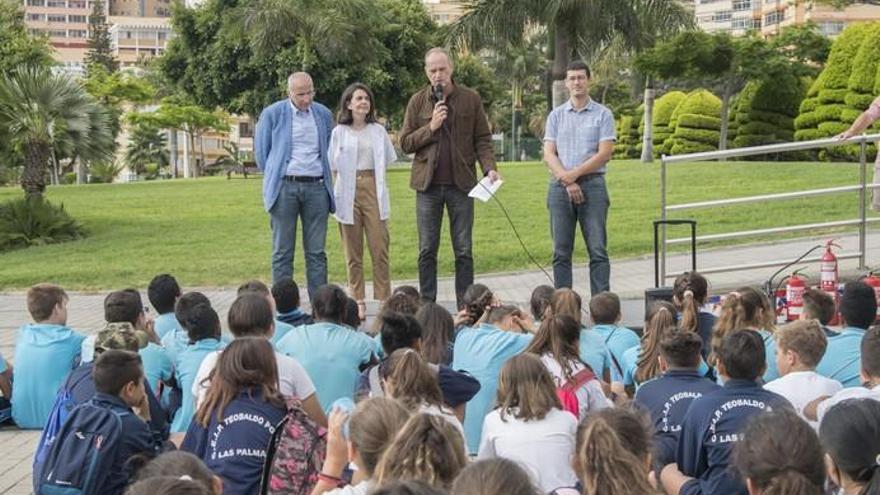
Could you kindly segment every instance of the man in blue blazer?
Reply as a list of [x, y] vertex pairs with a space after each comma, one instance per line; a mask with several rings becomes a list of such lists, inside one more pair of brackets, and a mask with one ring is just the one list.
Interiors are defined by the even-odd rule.
[[331, 111], [322, 104], [312, 101], [315, 93], [311, 76], [304, 72], [295, 72], [288, 79], [289, 98], [274, 103], [263, 110], [257, 122], [254, 144], [256, 162], [263, 175], [263, 200], [265, 209], [269, 213], [272, 232], [272, 273], [274, 282], [287, 278], [293, 278], [293, 265], [297, 220], [302, 219], [302, 234], [309, 296], [313, 297], [319, 287], [327, 283], [327, 262], [325, 247], [328, 215], [335, 211], [327, 150], [333, 124]]

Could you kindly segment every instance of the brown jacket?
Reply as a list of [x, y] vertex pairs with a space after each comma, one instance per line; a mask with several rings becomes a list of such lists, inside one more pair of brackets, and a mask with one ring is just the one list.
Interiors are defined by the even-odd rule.
[[[468, 191], [476, 185], [479, 176], [475, 175], [474, 164], [479, 159], [484, 174], [496, 168], [491, 133], [479, 93], [457, 83], [446, 101], [451, 108], [452, 122], [451, 120], [453, 176], [456, 186], [463, 191]], [[399, 141], [403, 152], [415, 154], [412, 165], [410, 186], [417, 191], [425, 191], [430, 185], [437, 163], [438, 139], [444, 128], [432, 132], [429, 126], [434, 106], [431, 97], [431, 87], [427, 86], [412, 96], [408, 102]]]

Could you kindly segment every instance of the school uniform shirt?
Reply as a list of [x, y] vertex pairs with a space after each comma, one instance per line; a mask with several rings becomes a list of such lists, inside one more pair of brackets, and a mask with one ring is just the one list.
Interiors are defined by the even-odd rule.
[[[315, 386], [303, 366], [294, 359], [286, 355], [275, 352], [279, 382], [279, 392], [284, 396], [304, 400], [311, 396], [315, 393]], [[202, 361], [192, 386], [191, 393], [196, 399], [196, 409], [202, 404], [210, 384], [208, 378], [215, 367], [221, 351], [208, 353]]]
[[145, 348], [139, 350], [143, 365], [145, 377], [153, 390], [160, 390], [160, 383], [168, 383], [173, 377], [173, 365], [171, 360], [163, 348], [153, 342], [149, 342]]
[[223, 480], [223, 493], [230, 495], [248, 495], [258, 493], [264, 464], [267, 456], [267, 448], [274, 433], [286, 414], [286, 408], [282, 405], [275, 405], [264, 400], [260, 392], [255, 390], [251, 393], [245, 389], [223, 409], [222, 418], [218, 421], [216, 411], [212, 411], [206, 428], [196, 421], [191, 423], [181, 446], [181, 450], [191, 452], [202, 460], [212, 472]]
[[276, 321], [280, 321], [294, 327], [307, 324], [311, 324], [314, 322], [311, 316], [298, 308], [296, 308], [288, 312], [277, 314]]
[[602, 336], [586, 328], [582, 328], [580, 335], [580, 358], [591, 367], [601, 380], [604, 375], [604, 371], [607, 369], [612, 376], [612, 382], [617, 375], [616, 374], [610, 354]]
[[780, 377], [776, 361], [776, 348], [775, 339], [772, 333], [766, 330], [758, 330], [759, 333], [764, 343], [765, 351], [766, 369], [762, 378], [764, 383], [768, 383]]
[[270, 341], [274, 346], [291, 330], [294, 328], [293, 325], [287, 323], [277, 318], [274, 321], [275, 324], [274, 333]]
[[57, 391], [69, 372], [77, 365], [81, 351], [81, 345], [85, 336], [65, 326], [60, 325], [32, 323], [21, 326], [17, 335], [14, 359], [12, 401], [12, 415], [15, 422], [21, 429], [42, 429], [53, 405]]
[[860, 387], [845, 388], [824, 401], [818, 404], [817, 409], [817, 417], [820, 425], [826, 413], [834, 406], [846, 400], [853, 399], [870, 399], [880, 401], [880, 388], [868, 388], [860, 386]]
[[732, 379], [726, 382], [723, 387], [693, 400], [682, 422], [676, 457], [678, 468], [686, 475], [694, 478], [681, 487], [678, 495], [690, 495], [703, 494], [748, 495], [745, 485], [730, 469], [731, 455], [734, 445], [740, 438], [750, 418], [765, 411], [791, 406], [785, 398], [762, 388], [756, 381]]
[[844, 388], [842, 384], [835, 380], [824, 377], [813, 371], [801, 371], [799, 372], [791, 372], [764, 385], [764, 388], [785, 397], [792, 405], [797, 413], [811, 425], [817, 431], [820, 424], [816, 421], [808, 421], [803, 413], [804, 408], [811, 402], [821, 396], [832, 396]]
[[[638, 382], [636, 378], [638, 369], [638, 362], [641, 351], [641, 345], [629, 349], [625, 352], [623, 362], [624, 370], [623, 383], [627, 386], [634, 386], [637, 391], [644, 383]], [[702, 358], [700, 364], [697, 370], [700, 375], [706, 377], [711, 377], [711, 371], [706, 362]]]
[[[578, 400], [578, 419], [583, 420], [588, 414], [612, 406], [605, 396], [600, 383], [598, 377], [584, 383], [581, 387], [576, 390], [575, 394]], [[561, 365], [557, 359], [550, 354], [545, 354], [540, 357], [542, 362], [551, 374], [558, 389], [569, 381], [565, 376]], [[577, 362], [570, 362], [572, 377], [586, 368], [583, 363]]]
[[498, 409], [491, 412], [486, 416], [479, 445], [478, 459], [505, 458], [515, 462], [525, 469], [542, 493], [547, 493], [557, 488], [574, 486], [578, 481], [571, 464], [575, 451], [575, 442], [578, 420], [571, 413], [553, 408], [543, 419], [526, 421], [514, 417], [512, 412], [506, 413], [503, 420]]
[[[69, 389], [71, 398], [75, 405], [79, 405], [95, 397], [97, 393], [92, 374], [94, 363], [90, 362], [82, 364], [70, 372], [63, 386]], [[168, 440], [169, 434], [169, 427], [165, 412], [149, 382], [145, 380], [145, 387], [151, 419], [148, 426], [154, 437], [160, 441]]]
[[[450, 407], [455, 408], [471, 400], [481, 388], [480, 382], [466, 372], [456, 371], [445, 365], [437, 365], [437, 376], [444, 403]], [[382, 363], [367, 368], [359, 377], [355, 395], [356, 400], [374, 396], [370, 382], [370, 375], [375, 367]]]
[[121, 417], [122, 427], [122, 435], [108, 475], [103, 484], [96, 492], [105, 495], [122, 495], [133, 475], [129, 461], [132, 457], [139, 454], [145, 455], [149, 458], [158, 455], [162, 449], [162, 442], [154, 437], [145, 422], [133, 412], [131, 408], [118, 396], [96, 392], [93, 401], [96, 406], [124, 413]]
[[180, 328], [180, 324], [176, 318], [174, 312], [169, 312], [157, 316], [154, 321], [154, 329], [160, 340], [164, 338], [167, 334], [172, 332], [176, 329]]
[[189, 339], [188, 332], [180, 326], [174, 328], [161, 338], [161, 346], [165, 351], [172, 363], [176, 363], [179, 352], [186, 348], [189, 344]]
[[845, 388], [852, 387], [857, 387], [861, 385], [860, 375], [861, 359], [860, 344], [866, 330], [851, 326], [845, 328], [835, 336], [828, 336], [826, 351], [816, 370], [821, 375], [839, 381]]
[[175, 414], [171, 427], [171, 432], [186, 432], [195, 413], [195, 397], [191, 392], [199, 368], [203, 360], [208, 354], [221, 349], [225, 346], [220, 340], [213, 338], [206, 338], [185, 347], [179, 352], [175, 366], [175, 378], [179, 387], [183, 392], [180, 407]]
[[718, 318], [710, 312], [700, 311], [697, 317], [697, 331], [702, 341], [701, 355], [705, 361], [711, 349], [711, 340], [713, 332], [713, 329]]
[[372, 360], [376, 349], [375, 344], [368, 336], [347, 327], [327, 322], [320, 322], [293, 328], [275, 345], [278, 352], [290, 356], [300, 363], [312, 380], [322, 407], [326, 412], [337, 399], [344, 397], [353, 399], [355, 388], [361, 367]]
[[635, 332], [628, 328], [610, 324], [599, 324], [592, 327], [592, 331], [602, 337], [603, 341], [609, 352], [612, 359], [612, 369], [618, 377], [622, 377], [624, 372], [623, 364], [623, 353], [630, 348], [639, 345], [640, 341], [639, 337]]
[[634, 402], [640, 407], [648, 411], [651, 417], [655, 442], [655, 464], [661, 466], [675, 462], [676, 451], [682, 422], [689, 407], [694, 400], [721, 387], [694, 369], [670, 369], [658, 377], [643, 384], [636, 392]]
[[476, 454], [478, 450], [484, 418], [494, 407], [498, 383], [498, 376], [503, 365], [510, 358], [522, 352], [532, 340], [532, 334], [522, 334], [503, 331], [490, 324], [482, 324], [475, 327], [466, 327], [459, 332], [454, 345], [453, 369], [465, 371], [480, 382], [480, 391], [467, 403], [464, 424], [469, 453]]

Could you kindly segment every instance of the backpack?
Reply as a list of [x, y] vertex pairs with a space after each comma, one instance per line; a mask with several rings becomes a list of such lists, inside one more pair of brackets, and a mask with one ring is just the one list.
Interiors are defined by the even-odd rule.
[[91, 373], [83, 373], [74, 383], [72, 372], [59, 389], [43, 430], [36, 449], [32, 471], [34, 478], [34, 490], [37, 491], [41, 469], [50, 449], [66, 421], [77, 405], [73, 398], [72, 393], [73, 388], [83, 380], [90, 378]]
[[595, 374], [588, 366], [577, 373], [568, 381], [556, 390], [557, 395], [562, 405], [563, 410], [567, 411], [575, 415], [575, 417], [579, 417], [580, 404], [576, 393], [584, 384], [591, 380], [595, 379]]
[[269, 445], [261, 482], [261, 494], [274, 494], [309, 495], [317, 482], [322, 468], [326, 452], [327, 430], [313, 421], [302, 408], [299, 399], [287, 399], [288, 413], [276, 428]]
[[41, 467], [36, 484], [36, 495], [96, 495], [100, 493], [115, 460], [123, 435], [122, 417], [132, 412], [119, 411], [99, 406], [91, 400], [75, 408], [60, 429], [55, 439], [48, 448], [44, 462]]

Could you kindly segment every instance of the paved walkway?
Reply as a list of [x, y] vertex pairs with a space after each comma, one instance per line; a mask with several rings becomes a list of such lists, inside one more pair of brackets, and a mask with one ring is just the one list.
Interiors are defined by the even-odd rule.
[[[40, 432], [25, 432], [8, 427], [0, 430], [0, 494], [18, 495], [31, 493], [30, 468], [35, 444]], [[644, 290], [654, 284], [653, 257], [636, 258], [612, 262], [612, 288], [623, 300], [624, 324], [641, 325], [644, 309]], [[804, 239], [702, 251], [698, 253], [697, 270], [718, 266], [729, 266], [771, 260], [796, 258], [823, 239]], [[540, 270], [482, 275], [476, 277], [478, 282], [486, 284], [504, 301], [526, 304], [534, 286], [552, 283]], [[10, 361], [14, 353], [14, 342], [17, 327], [28, 320], [24, 293], [0, 293], [0, 352]], [[102, 304], [104, 293], [70, 293], [69, 325], [88, 333], [95, 333], [103, 324]], [[708, 275], [712, 292], [716, 293], [743, 285], [755, 285], [764, 282], [777, 268], [754, 269]], [[211, 300], [220, 315], [225, 315], [235, 296], [234, 289], [201, 289]], [[880, 231], [868, 233], [867, 264], [880, 266]], [[454, 280], [446, 277], [438, 282], [438, 299], [449, 307], [454, 306]], [[667, 264], [667, 273], [675, 273], [690, 269], [690, 256], [686, 253], [669, 256]], [[588, 278], [586, 266], [583, 261], [574, 273], [576, 289], [583, 295], [587, 292]], [[858, 252], [858, 239], [856, 235], [837, 236], [843, 253]], [[860, 273], [857, 268], [857, 260], [842, 260], [841, 266], [842, 277], [852, 277]], [[814, 282], [818, 277], [818, 262], [797, 265], [806, 267], [805, 274]], [[377, 310], [375, 304], [368, 304], [368, 313], [373, 317]], [[417, 285], [414, 281], [395, 281], [394, 286], [409, 283]]]

